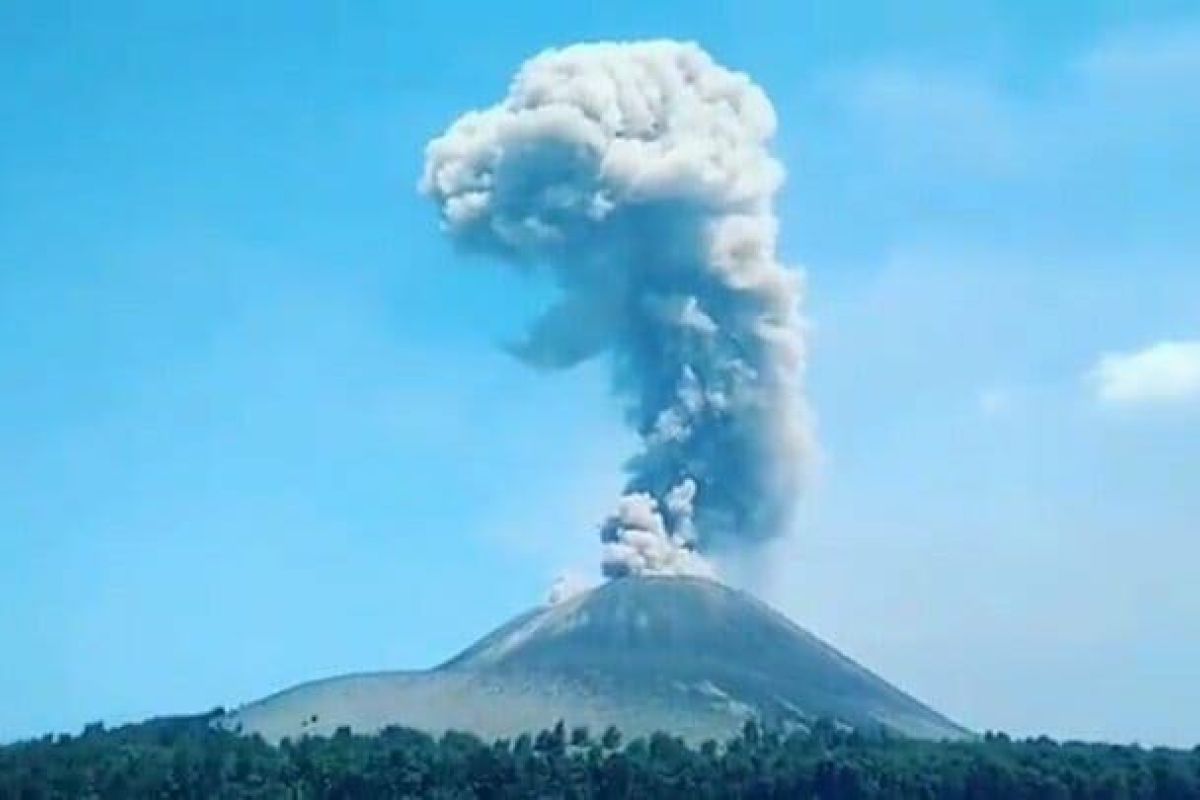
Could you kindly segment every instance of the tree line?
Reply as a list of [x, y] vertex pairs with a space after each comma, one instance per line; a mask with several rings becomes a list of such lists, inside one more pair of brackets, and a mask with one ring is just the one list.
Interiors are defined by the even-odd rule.
[[331, 737], [307, 737], [274, 745], [213, 726], [218, 710], [209, 715], [159, 719], [109, 730], [97, 722], [76, 736], [60, 735], [0, 747], [0, 798], [18, 800], [49, 798], [479, 798], [484, 800], [506, 798], [756, 798], [982, 800], [1086, 798], [1096, 800], [1200, 798], [1200, 751], [1052, 741], [1044, 737], [1017, 741], [999, 733], [961, 742], [929, 742], [849, 730], [827, 721], [785, 734], [748, 722], [740, 735], [722, 744], [711, 740], [694, 746], [664, 732], [626, 742], [614, 727], [599, 733], [560, 724], [536, 734], [489, 742], [455, 731], [438, 737], [396, 726], [373, 735], [356, 735], [343, 728]]

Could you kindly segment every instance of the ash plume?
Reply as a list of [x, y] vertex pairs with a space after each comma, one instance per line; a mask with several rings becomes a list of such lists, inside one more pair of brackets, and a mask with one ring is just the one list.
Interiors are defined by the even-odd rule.
[[627, 489], [601, 528], [605, 574], [710, 574], [712, 554], [761, 543], [786, 532], [813, 444], [802, 382], [805, 357], [800, 275], [779, 263], [773, 198], [785, 174], [767, 148], [777, 123], [768, 97], [746, 75], [726, 70], [695, 44], [666, 41], [581, 44], [541, 53], [523, 65], [499, 104], [464, 114], [428, 145], [420, 189], [439, 205], [444, 231], [463, 247], [547, 272], [560, 290], [560, 299], [535, 322], [513, 351], [528, 364], [545, 369], [562, 369], [607, 352], [612, 357], [615, 391], [642, 446], [627, 464]]

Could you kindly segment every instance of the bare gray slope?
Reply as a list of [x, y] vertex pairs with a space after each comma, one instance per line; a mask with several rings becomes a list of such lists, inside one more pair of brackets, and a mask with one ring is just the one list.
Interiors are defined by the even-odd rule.
[[571, 600], [521, 615], [439, 667], [425, 672], [393, 672], [346, 676], [305, 684], [244, 707], [229, 715], [224, 722], [272, 740], [309, 733], [326, 734], [345, 724], [363, 733], [396, 723], [437, 733], [449, 729], [469, 730], [487, 738], [546, 728], [559, 719], [598, 730], [613, 724], [630, 736], [662, 729], [691, 739], [720, 738], [736, 732], [748, 717], [787, 727], [824, 716], [873, 730], [882, 726], [902, 734], [924, 738], [960, 738], [965, 730], [893, 687], [750, 596], [709, 581], [677, 578], [627, 578], [613, 581]]

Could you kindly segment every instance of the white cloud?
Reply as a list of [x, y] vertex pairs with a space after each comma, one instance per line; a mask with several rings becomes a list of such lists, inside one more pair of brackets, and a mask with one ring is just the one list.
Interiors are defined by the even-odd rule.
[[1099, 400], [1109, 404], [1127, 406], [1200, 401], [1200, 340], [1190, 341], [1165, 341], [1136, 352], [1104, 354], [1089, 374]]

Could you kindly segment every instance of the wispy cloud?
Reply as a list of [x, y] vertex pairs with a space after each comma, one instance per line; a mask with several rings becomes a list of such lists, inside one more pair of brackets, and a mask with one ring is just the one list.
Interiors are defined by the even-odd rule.
[[1152, 84], [1163, 90], [1163, 81], [1176, 83], [1171, 88], [1185, 88], [1196, 91], [1195, 83], [1183, 79], [1200, 74], [1200, 26], [1193, 25], [1172, 29], [1150, 29], [1109, 38], [1087, 53], [1076, 64], [1078, 71], [1088, 79], [1101, 84], [1145, 87]]
[[1122, 406], [1134, 406], [1200, 402], [1200, 340], [1192, 341], [1164, 341], [1135, 352], [1104, 354], [1088, 375], [1098, 398], [1103, 403]]
[[[877, 63], [829, 78], [839, 119], [838, 141], [851, 141], [860, 167], [893, 181], [891, 189], [912, 203], [945, 196], [961, 196], [969, 185], [987, 191], [967, 207], [973, 214], [986, 204], [1012, 200], [1019, 213], [1036, 221], [1074, 219], [1091, 228], [1099, 212], [1121, 217], [1130, 229], [1145, 215], [1174, 228], [1177, 217], [1189, 219], [1196, 197], [1189, 178], [1196, 174], [1195, 143], [1200, 121], [1200, 25], [1170, 30], [1156, 29], [1107, 37], [1045, 74], [1021, 80], [951, 69], [891, 62]], [[995, 197], [996, 188], [1012, 193]]]
[[979, 178], [995, 178], [1010, 174], [1022, 161], [1023, 122], [1018, 112], [992, 85], [951, 74], [881, 66], [853, 75], [840, 83], [841, 102], [855, 128], [873, 143], [894, 169], [907, 165], [913, 168], [947, 170]]
[[977, 397], [979, 411], [983, 416], [992, 418], [1002, 416], [1012, 410], [1014, 403], [1014, 397], [1012, 392], [1004, 388], [992, 387], [981, 391]]

